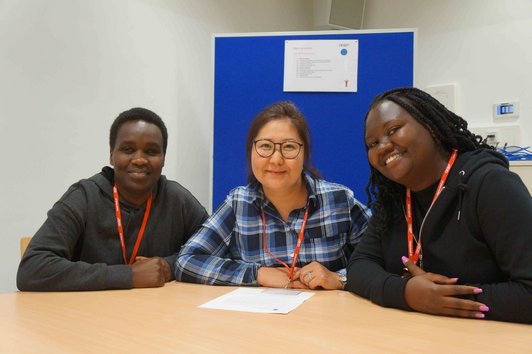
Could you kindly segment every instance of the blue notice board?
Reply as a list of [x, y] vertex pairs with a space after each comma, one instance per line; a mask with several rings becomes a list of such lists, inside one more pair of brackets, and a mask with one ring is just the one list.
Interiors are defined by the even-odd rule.
[[[365, 187], [369, 176], [369, 168], [364, 147], [363, 120], [368, 107], [375, 95], [391, 88], [413, 85], [414, 76], [415, 30], [374, 31], [354, 31], [283, 34], [245, 35], [214, 35], [214, 119], [212, 207], [214, 211], [234, 187], [246, 184], [245, 142], [249, 123], [261, 109], [279, 100], [292, 100], [308, 120], [313, 146], [313, 164], [326, 180], [346, 185], [353, 190], [357, 199], [366, 203]], [[310, 40], [315, 39], [355, 39], [359, 40], [358, 67], [358, 91], [354, 93], [314, 92], [283, 92], [284, 58], [285, 40]]]

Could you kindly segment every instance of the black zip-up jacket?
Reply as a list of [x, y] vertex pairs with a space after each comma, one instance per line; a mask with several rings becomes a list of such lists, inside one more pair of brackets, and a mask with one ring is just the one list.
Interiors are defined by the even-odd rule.
[[[117, 228], [113, 196], [114, 170], [105, 166], [102, 172], [73, 184], [48, 213], [48, 218], [33, 237], [20, 263], [17, 275], [17, 287], [24, 291], [69, 291], [115, 289], [127, 289], [132, 287], [132, 271], [130, 266], [124, 264]], [[138, 251], [138, 256], [153, 257], [158, 256], [167, 260], [173, 275], [177, 254], [181, 247], [208, 216], [207, 212], [192, 194], [177, 182], [168, 180], [162, 174], [153, 192], [153, 201], [145, 233]], [[145, 206], [138, 208], [132, 206], [124, 200], [120, 200], [127, 259], [130, 258], [144, 216]]]
[[[487, 319], [532, 323], [532, 199], [526, 187], [516, 174], [508, 170], [508, 161], [496, 151], [482, 149], [460, 154], [451, 171], [444, 189], [426, 215], [421, 229], [424, 271], [460, 278], [458, 283], [482, 287], [483, 293], [469, 297], [486, 305], [491, 309], [485, 314]], [[367, 231], [350, 259], [346, 289], [365, 297], [382, 306], [411, 310], [405, 301], [404, 289], [408, 280], [400, 276], [404, 273], [401, 257], [408, 255], [407, 244], [407, 227], [402, 208], [394, 211], [402, 216], [383, 236], [376, 231], [375, 218], [370, 219]], [[413, 194], [426, 195], [425, 191]]]

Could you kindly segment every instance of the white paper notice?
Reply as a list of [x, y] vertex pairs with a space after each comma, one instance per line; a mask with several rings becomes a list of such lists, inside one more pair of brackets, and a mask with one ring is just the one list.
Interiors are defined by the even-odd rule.
[[305, 301], [314, 295], [314, 293], [288, 289], [252, 288], [240, 288], [231, 292], [214, 299], [197, 307], [206, 308], [228, 310], [249, 312], [286, 314], [298, 307]]
[[323, 92], [357, 92], [358, 44], [358, 40], [285, 40], [284, 78], [284, 91]]

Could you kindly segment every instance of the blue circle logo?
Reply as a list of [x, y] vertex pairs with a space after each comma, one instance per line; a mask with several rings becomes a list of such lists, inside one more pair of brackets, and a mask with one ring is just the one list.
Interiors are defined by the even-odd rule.
[[347, 49], [345, 49], [345, 48], [341, 50], [341, 55], [345, 55], [343, 56], [347, 55], [348, 52]]

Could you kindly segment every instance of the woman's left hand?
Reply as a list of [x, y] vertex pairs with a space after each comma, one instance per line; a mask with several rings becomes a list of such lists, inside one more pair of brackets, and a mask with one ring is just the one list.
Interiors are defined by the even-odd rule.
[[461, 285], [457, 285], [457, 278], [449, 278], [443, 275], [434, 273], [426, 272], [404, 256], [402, 260], [408, 271], [412, 276], [408, 281], [405, 288], [405, 301], [413, 310], [432, 314], [473, 318], [485, 318], [485, 313], [490, 309], [484, 304], [476, 301], [460, 298], [464, 295], [473, 295], [481, 293], [482, 289], [473, 286]]
[[294, 278], [297, 278], [310, 289], [317, 289], [319, 288], [331, 290], [338, 289], [343, 289], [343, 284], [340, 280], [340, 277], [337, 273], [330, 271], [324, 266], [318, 262], [314, 261], [300, 269], [295, 273]]

